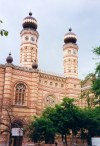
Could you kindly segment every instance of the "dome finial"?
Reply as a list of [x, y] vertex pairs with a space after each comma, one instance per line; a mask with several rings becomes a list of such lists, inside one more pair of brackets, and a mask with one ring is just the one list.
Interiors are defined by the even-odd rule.
[[32, 12], [30, 10], [29, 15], [30, 16], [25, 17], [23, 21], [23, 24], [22, 25], [24, 29], [28, 29], [27, 28], [36, 30], [38, 25], [37, 22], [37, 20], [33, 17], [32, 16]]
[[72, 30], [71, 26], [69, 29], [69, 32], [73, 31]]
[[35, 59], [32, 65], [32, 68], [35, 69], [39, 68], [38, 67], [38, 63], [37, 65], [36, 61]]
[[77, 38], [76, 33], [75, 35], [72, 31], [72, 28], [70, 26], [69, 31], [66, 35], [65, 33], [64, 40], [65, 44], [70, 43], [74, 43], [74, 45], [77, 41]]
[[13, 61], [13, 59], [11, 55], [11, 52], [10, 52], [8, 57], [6, 58], [6, 62], [11, 64]]
[[29, 15], [30, 16], [32, 16], [32, 12], [30, 10]]
[[11, 50], [9, 53], [9, 56], [11, 56]]

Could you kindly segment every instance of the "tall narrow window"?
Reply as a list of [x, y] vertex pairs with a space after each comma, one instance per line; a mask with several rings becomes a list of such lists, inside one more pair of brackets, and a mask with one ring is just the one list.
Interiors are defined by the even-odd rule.
[[24, 105], [25, 104], [26, 94], [26, 86], [24, 84], [20, 83], [16, 85], [15, 94], [15, 104], [18, 105]]

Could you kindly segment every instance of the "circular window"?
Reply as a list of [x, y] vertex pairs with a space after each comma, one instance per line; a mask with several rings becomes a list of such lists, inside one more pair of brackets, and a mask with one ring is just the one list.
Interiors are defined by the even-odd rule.
[[77, 53], [77, 51], [75, 50], [73, 50], [73, 54], [76, 55]]
[[27, 37], [26, 35], [25, 40], [28, 41], [29, 39], [28, 35]]
[[35, 41], [34, 37], [31, 37], [31, 41]]
[[46, 97], [46, 105], [50, 106], [54, 106], [55, 104], [55, 98], [51, 95], [50, 95]]

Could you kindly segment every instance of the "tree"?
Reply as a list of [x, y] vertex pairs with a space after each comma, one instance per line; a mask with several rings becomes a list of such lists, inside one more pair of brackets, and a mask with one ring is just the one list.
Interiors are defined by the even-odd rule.
[[[14, 114], [13, 113], [12, 107], [9, 105], [3, 106], [5, 105], [1, 105], [0, 108], [0, 109], [2, 112], [1, 111], [0, 122], [0, 135], [4, 134], [5, 133], [9, 134], [9, 146], [11, 146], [12, 142], [12, 128], [16, 127], [14, 128], [21, 128], [19, 129], [23, 130], [22, 127], [21, 122], [20, 121], [16, 121], [16, 118]], [[3, 113], [5, 114], [2, 114]], [[20, 144], [20, 141], [19, 142]]]
[[[0, 35], [3, 36], [8, 36], [8, 31], [4, 29], [0, 29]], [[2, 24], [4, 22], [0, 20], [0, 24]]]
[[43, 116], [51, 120], [52, 121], [56, 131], [56, 135], [61, 135], [62, 139], [62, 142], [66, 144], [67, 146], [67, 135], [71, 134], [70, 133], [68, 125], [68, 116], [66, 116], [65, 110], [63, 106], [60, 104], [58, 105], [56, 105], [55, 108], [50, 108], [52, 107], [47, 108], [43, 113]]
[[29, 126], [30, 132], [29, 136], [33, 142], [34, 140], [35, 143], [39, 142], [39, 143], [43, 141], [45, 141], [46, 145], [48, 143], [52, 143], [50, 144], [54, 143], [55, 135], [55, 129], [51, 120], [47, 118], [43, 117], [39, 117], [41, 118], [36, 118], [35, 121], [32, 122]]
[[85, 78], [85, 79], [81, 81], [81, 94], [79, 98], [80, 98], [84, 101], [86, 101], [86, 106], [90, 108], [91, 106], [91, 108], [94, 107], [95, 96], [91, 86], [92, 86], [92, 83], [96, 78], [94, 73], [89, 73]]
[[[92, 89], [95, 95], [96, 99], [95, 104], [99, 104], [100, 106], [100, 62], [99, 62], [96, 67], [95, 74], [96, 78], [97, 79], [93, 80]], [[100, 46], [95, 48], [94, 47], [93, 53], [98, 56], [100, 56]], [[98, 59], [99, 59], [99, 58], [98, 57]]]
[[100, 46], [95, 48], [94, 47], [93, 52], [94, 54], [99, 56], [100, 54]]
[[69, 130], [72, 134], [71, 133], [72, 137], [72, 146], [74, 143], [74, 136], [76, 136], [80, 130], [80, 125], [81, 121], [83, 114], [82, 116], [81, 109], [80, 108], [74, 105], [74, 101], [76, 101], [74, 99], [66, 98], [64, 98], [62, 103], [62, 107], [63, 106], [65, 110], [64, 114], [65, 114], [66, 117], [67, 115], [68, 123], [67, 121]]
[[5, 111], [5, 115], [1, 115], [0, 120], [0, 135], [2, 135], [4, 133], [9, 133], [10, 137], [9, 135], [9, 146], [10, 146], [12, 142], [11, 137], [12, 133], [11, 132], [12, 125], [14, 117], [13, 115], [12, 108], [9, 106], [2, 106], [2, 104], [0, 108], [4, 113]]
[[80, 108], [74, 104], [74, 99], [69, 98], [65, 97], [67, 98], [64, 98], [61, 104], [57, 105], [54, 107], [53, 108], [51, 107], [46, 108], [41, 116], [42, 117], [37, 118], [33, 121], [32, 122], [29, 127], [30, 131], [29, 132], [29, 137], [35, 142], [41, 142], [45, 141], [45, 143], [50, 143], [54, 142], [55, 136], [59, 135], [62, 137], [62, 141], [64, 142], [66, 146], [68, 145], [67, 140], [67, 136], [71, 135], [72, 137], [72, 141], [71, 145], [75, 144], [74, 143], [74, 138], [76, 138], [76, 136], [80, 134], [80, 137], [83, 139], [87, 139], [87, 142], [89, 146], [91, 145], [91, 137], [96, 136], [100, 136], [100, 107], [90, 108]]
[[88, 146], [91, 146], [91, 137], [98, 136], [100, 136], [100, 107], [94, 107], [96, 108], [91, 109], [93, 108], [86, 108], [82, 110], [82, 113], [83, 117], [80, 122], [81, 122], [81, 123], [80, 127], [81, 125], [81, 130], [79, 131], [81, 131], [80, 135], [81, 133], [81, 138], [83, 139], [87, 139]]
[[60, 105], [56, 105], [55, 108], [48, 108], [44, 111], [43, 116], [45, 116], [45, 117], [50, 119], [53, 123], [55, 128], [56, 128], [56, 134], [58, 134], [62, 136], [62, 141], [64, 141], [67, 146], [67, 135], [70, 135], [72, 132], [72, 145], [74, 141], [73, 142], [74, 136], [76, 136], [79, 130], [80, 130], [80, 126], [79, 124], [81, 120], [82, 116], [81, 114], [81, 110], [77, 107], [74, 104], [74, 99], [69, 98], [65, 97], [67, 98], [64, 98], [62, 103]]

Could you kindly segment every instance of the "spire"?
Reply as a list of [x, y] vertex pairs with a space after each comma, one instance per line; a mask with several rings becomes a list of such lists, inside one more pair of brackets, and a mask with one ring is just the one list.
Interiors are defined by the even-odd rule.
[[73, 31], [72, 30], [71, 26], [69, 29], [69, 32]]
[[32, 12], [30, 10], [29, 15], [30, 16], [32, 16]]

